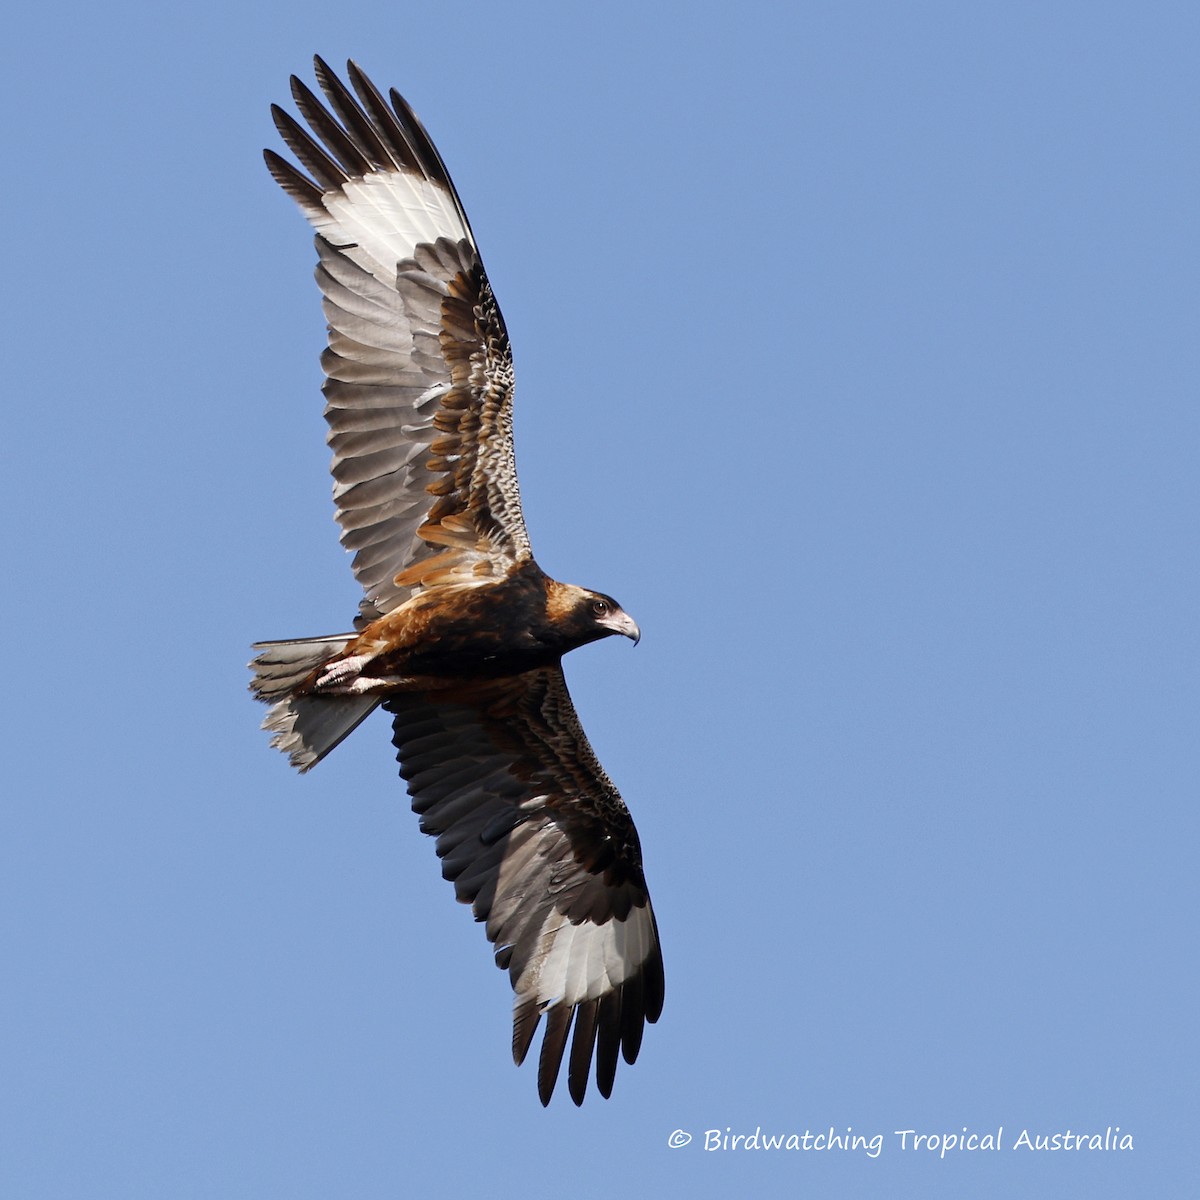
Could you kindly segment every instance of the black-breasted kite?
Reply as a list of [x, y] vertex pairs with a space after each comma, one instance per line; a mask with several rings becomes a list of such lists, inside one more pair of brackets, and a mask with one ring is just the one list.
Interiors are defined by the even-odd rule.
[[552, 580], [534, 563], [521, 510], [511, 437], [512, 363], [507, 334], [459, 198], [436, 148], [408, 105], [393, 89], [389, 104], [354, 63], [347, 65], [353, 94], [318, 57], [315, 72], [328, 108], [295, 76], [291, 93], [311, 132], [273, 105], [276, 126], [303, 170], [267, 149], [267, 167], [314, 225], [329, 342], [323, 360], [337, 521], [365, 594], [353, 634], [257, 644], [252, 692], [271, 707], [263, 726], [301, 772], [319, 762], [380, 703], [391, 714], [398, 759], [423, 830], [435, 836], [444, 875], [485, 928], [514, 989], [513, 1055], [521, 1064], [543, 1016], [547, 1019], [538, 1068], [539, 1097], [548, 1104], [570, 1035], [568, 1087], [581, 1104], [594, 1054], [597, 1089], [610, 1095], [619, 1054], [634, 1062], [646, 1022], [658, 1019], [665, 994], [661, 953], [633, 820], [582, 731], [564, 681], [560, 659], [569, 650], [615, 633], [638, 639], [638, 627], [610, 596]]

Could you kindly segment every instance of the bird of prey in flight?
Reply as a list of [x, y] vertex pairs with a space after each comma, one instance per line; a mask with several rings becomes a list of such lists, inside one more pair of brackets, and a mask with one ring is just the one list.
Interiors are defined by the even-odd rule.
[[610, 596], [547, 577], [533, 559], [520, 502], [512, 441], [512, 360], [508, 336], [461, 202], [437, 150], [411, 108], [393, 89], [387, 101], [354, 62], [348, 63], [349, 88], [318, 57], [314, 69], [325, 102], [293, 76], [292, 97], [308, 128], [274, 105], [275, 124], [297, 162], [265, 150], [267, 168], [313, 225], [329, 344], [322, 357], [337, 522], [365, 595], [352, 633], [256, 644], [251, 691], [270, 707], [263, 726], [302, 773], [317, 764], [379, 705], [391, 715], [398, 761], [422, 829], [435, 837], [443, 874], [485, 927], [499, 966], [509, 972], [514, 995], [513, 1056], [520, 1065], [545, 1017], [538, 1069], [538, 1096], [548, 1104], [570, 1039], [567, 1080], [573, 1102], [582, 1103], [594, 1057], [596, 1088], [610, 1096], [619, 1055], [634, 1063], [646, 1023], [659, 1018], [665, 993], [661, 952], [635, 828], [625, 804], [588, 744], [565, 685], [561, 662], [566, 651], [617, 633], [638, 641], [638, 626]]

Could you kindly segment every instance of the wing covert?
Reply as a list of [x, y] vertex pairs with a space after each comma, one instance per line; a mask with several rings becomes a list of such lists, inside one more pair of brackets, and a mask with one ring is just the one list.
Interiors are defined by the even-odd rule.
[[303, 170], [267, 149], [267, 167], [316, 228], [317, 272], [330, 341], [322, 357], [337, 521], [365, 592], [360, 623], [392, 610], [420, 588], [498, 576], [530, 555], [516, 477], [511, 428], [512, 362], [507, 333], [456, 190], [435, 147], [408, 104], [393, 90], [389, 105], [355, 64], [347, 65], [353, 94], [318, 57], [315, 70], [326, 104], [293, 76], [292, 94], [309, 129], [275, 106], [276, 125]]
[[596, 759], [579, 724], [559, 667], [435, 693], [392, 696], [383, 704], [394, 716], [394, 744], [422, 829], [435, 836], [444, 876], [454, 883], [458, 900], [470, 904], [494, 945], [497, 965], [508, 970], [514, 991], [513, 1053], [518, 1065], [524, 1060], [543, 1014], [547, 1017], [538, 1070], [539, 1096], [548, 1103], [574, 1025], [567, 1073], [571, 1098], [581, 1104], [594, 1053], [597, 1087], [606, 1098], [611, 1092], [619, 1054], [632, 1064], [638, 1054], [645, 1022], [657, 1020], [663, 1004], [663, 968], [658, 933], [645, 882], [636, 830], [620, 795]]

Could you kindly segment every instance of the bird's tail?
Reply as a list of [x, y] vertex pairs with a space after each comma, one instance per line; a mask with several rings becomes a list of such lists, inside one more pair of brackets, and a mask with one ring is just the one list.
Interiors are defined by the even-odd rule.
[[319, 667], [339, 653], [356, 635], [346, 634], [327, 637], [256, 643], [253, 648], [258, 653], [249, 665], [255, 674], [249, 688], [256, 698], [271, 705], [262, 727], [274, 733], [271, 744], [288, 754], [291, 764], [303, 772], [315, 765], [352, 732], [378, 704], [379, 696], [334, 694], [295, 694], [295, 690]]

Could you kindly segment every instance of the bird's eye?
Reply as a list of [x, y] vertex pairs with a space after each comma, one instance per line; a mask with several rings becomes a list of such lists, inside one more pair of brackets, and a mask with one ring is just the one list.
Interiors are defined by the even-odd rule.
[[610, 611], [610, 606], [608, 602], [604, 600], [598, 599], [592, 602], [592, 610], [594, 615], [598, 617], [606, 616]]

